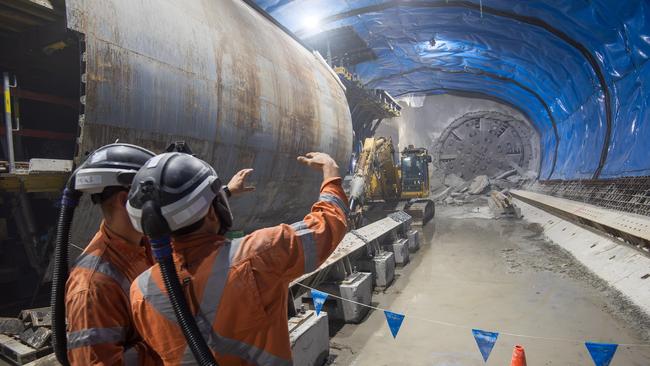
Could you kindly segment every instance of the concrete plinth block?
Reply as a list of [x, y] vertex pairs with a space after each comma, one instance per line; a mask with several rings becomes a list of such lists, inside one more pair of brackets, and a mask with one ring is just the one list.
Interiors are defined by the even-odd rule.
[[[358, 272], [353, 274], [340, 284], [340, 295], [345, 299], [351, 300], [364, 305], [370, 305], [372, 298], [372, 274], [365, 272]], [[365, 316], [370, 308], [346, 301], [340, 301], [343, 313], [344, 321], [347, 323], [359, 323]]]
[[363, 259], [357, 262], [359, 268], [363, 271], [367, 271], [373, 274], [375, 288], [382, 290], [387, 288], [394, 281], [395, 265], [395, 258], [393, 252], [382, 252], [371, 258]]
[[[370, 305], [372, 297], [373, 281], [372, 273], [362, 272], [356, 272], [339, 283], [323, 283], [317, 288], [321, 291], [334, 294], [343, 298], [354, 301], [361, 304]], [[370, 308], [358, 304], [330, 297], [325, 303], [323, 309], [327, 312], [331, 319], [343, 321], [346, 323], [359, 323], [365, 316]]]
[[416, 230], [410, 230], [407, 235], [409, 246], [409, 251], [411, 252], [415, 252], [419, 250], [420, 249], [419, 232]]
[[318, 366], [323, 365], [329, 356], [329, 337], [328, 314], [322, 311], [318, 317], [314, 311], [309, 310], [289, 319], [288, 323], [291, 348], [293, 357], [293, 362], [295, 365]]
[[409, 248], [408, 239], [399, 239], [390, 245], [385, 246], [385, 250], [386, 249], [394, 254], [394, 257], [396, 265], [402, 267], [406, 265], [410, 261], [409, 252]]

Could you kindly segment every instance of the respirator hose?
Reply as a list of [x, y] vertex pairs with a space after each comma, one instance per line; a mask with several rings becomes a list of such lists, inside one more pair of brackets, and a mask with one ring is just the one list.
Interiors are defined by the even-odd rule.
[[62, 196], [60, 212], [57, 227], [56, 243], [54, 257], [51, 298], [52, 324], [52, 344], [57, 360], [64, 366], [68, 366], [67, 349], [66, 319], [65, 306], [65, 288], [68, 277], [69, 264], [68, 255], [68, 246], [70, 238], [70, 230], [75, 209], [81, 193], [69, 188], [65, 188]]
[[195, 319], [191, 312], [183, 292], [173, 260], [172, 255], [172, 249], [169, 237], [159, 239], [151, 239], [152, 251], [159, 265], [164, 283], [173, 309], [179, 325], [194, 356], [199, 365], [204, 366], [219, 366], [214, 357], [198, 327]]

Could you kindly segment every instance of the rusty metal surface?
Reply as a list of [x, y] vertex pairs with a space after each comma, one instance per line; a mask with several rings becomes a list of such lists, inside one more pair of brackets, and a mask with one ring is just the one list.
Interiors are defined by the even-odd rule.
[[[235, 0], [202, 1], [142, 0], [67, 0], [66, 5], [68, 27], [85, 35], [85, 111], [80, 120], [80, 142], [78, 160], [87, 152], [118, 139], [160, 152], [172, 140], [186, 140], [197, 155], [214, 165], [220, 175], [227, 179], [239, 169], [250, 167], [255, 169], [252, 180], [257, 192], [231, 200], [238, 229], [248, 230], [299, 219], [317, 198], [321, 176], [296, 164], [296, 155], [312, 151], [323, 151], [332, 155], [342, 167], [347, 166], [352, 144], [352, 126], [344, 92], [330, 70], [312, 53], [243, 2]], [[97, 217], [85, 202], [78, 211], [73, 241], [84, 244], [96, 228]]]

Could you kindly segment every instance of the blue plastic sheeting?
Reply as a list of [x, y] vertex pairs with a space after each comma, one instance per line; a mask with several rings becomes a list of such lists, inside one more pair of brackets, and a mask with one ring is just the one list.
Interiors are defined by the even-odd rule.
[[[642, 0], [542, 1], [482, 0], [483, 12], [478, 1], [299, 0], [258, 0], [258, 4], [288, 28], [304, 37], [343, 26], [351, 26], [369, 45], [379, 58], [358, 65], [352, 70], [370, 87], [387, 89], [393, 96], [411, 92], [441, 93], [447, 90], [462, 90], [490, 96], [516, 106], [530, 118], [540, 133], [543, 152], [540, 179], [568, 179], [609, 178], [650, 175], [650, 164], [644, 144], [650, 140], [650, 101], [647, 94], [650, 86], [650, 68], [646, 62], [650, 54], [650, 2]], [[607, 102], [612, 109], [607, 115]]]

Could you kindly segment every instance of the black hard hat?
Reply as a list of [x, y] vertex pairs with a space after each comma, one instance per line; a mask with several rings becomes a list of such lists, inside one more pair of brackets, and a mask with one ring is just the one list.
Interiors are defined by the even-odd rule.
[[100, 193], [107, 187], [120, 187], [129, 188], [133, 178], [139, 169], [150, 159], [156, 155], [154, 153], [141, 147], [135, 145], [120, 143], [115, 143], [100, 147], [87, 157], [86, 161], [74, 172], [74, 189], [81, 192], [93, 194]]
[[158, 155], [148, 161], [136, 175], [133, 180], [133, 184], [128, 197], [127, 210], [134, 228], [152, 238], [159, 238], [170, 234], [175, 231], [185, 228], [197, 222], [206, 216], [211, 205], [213, 205], [220, 220], [222, 234], [232, 226], [232, 216], [226, 195], [222, 188], [221, 181], [213, 168], [202, 160], [188, 154], [176, 152], [171, 152]]

